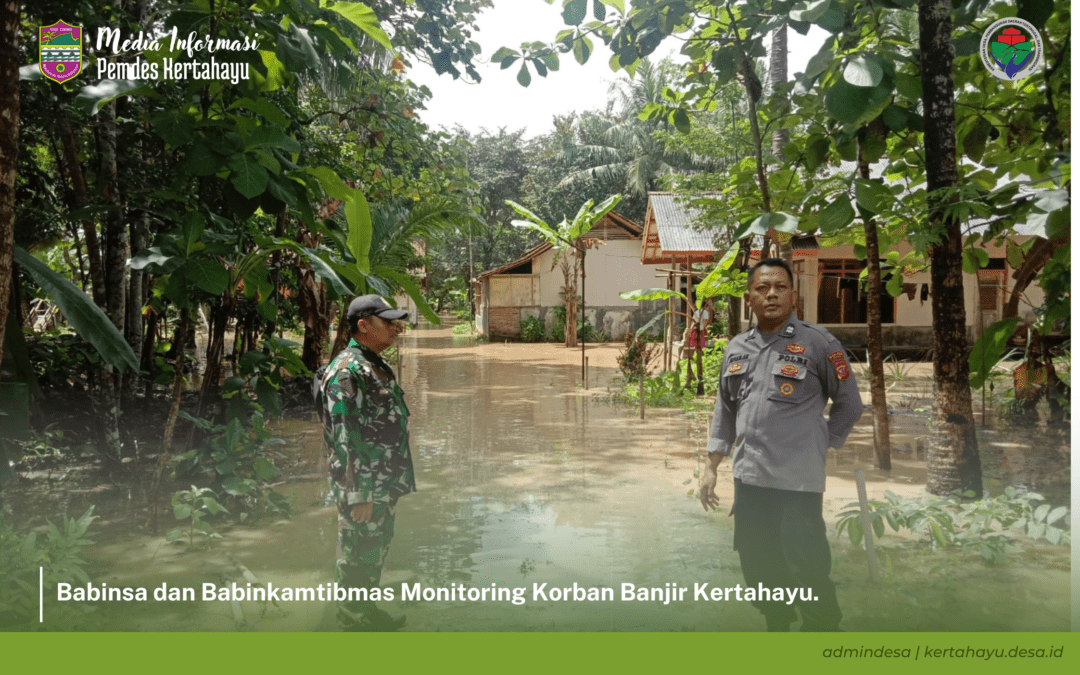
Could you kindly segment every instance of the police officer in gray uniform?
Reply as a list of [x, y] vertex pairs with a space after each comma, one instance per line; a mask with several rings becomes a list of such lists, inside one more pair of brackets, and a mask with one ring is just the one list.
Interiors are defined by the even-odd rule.
[[[706, 511], [720, 506], [715, 490], [717, 468], [724, 456], [733, 453], [735, 545], [748, 589], [806, 588], [808, 600], [795, 599], [802, 617], [801, 631], [837, 631], [841, 613], [830, 577], [831, 558], [822, 512], [827, 447], [840, 448], [863, 410], [858, 388], [840, 342], [822, 327], [797, 319], [794, 308], [793, 274], [788, 264], [780, 258], [767, 258], [752, 268], [746, 298], [757, 319], [757, 326], [731, 340], [724, 357], [714, 416], [708, 439], [709, 462], [702, 480], [700, 499]], [[768, 631], [787, 631], [797, 617], [792, 605], [771, 598], [755, 600], [753, 604], [765, 615]], [[823, 414], [828, 398], [834, 401], [827, 421]]]

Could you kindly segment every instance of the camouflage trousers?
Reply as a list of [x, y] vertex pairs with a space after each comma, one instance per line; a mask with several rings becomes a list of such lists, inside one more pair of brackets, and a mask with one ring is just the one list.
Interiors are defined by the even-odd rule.
[[338, 616], [339, 626], [344, 630], [356, 629], [359, 625], [352, 617], [371, 617], [375, 611], [376, 604], [369, 592], [379, 588], [383, 563], [387, 555], [394, 530], [396, 500], [390, 503], [374, 503], [372, 517], [367, 523], [356, 523], [339, 510], [339, 528], [335, 580], [339, 587], [369, 589], [368, 600], [340, 601]]

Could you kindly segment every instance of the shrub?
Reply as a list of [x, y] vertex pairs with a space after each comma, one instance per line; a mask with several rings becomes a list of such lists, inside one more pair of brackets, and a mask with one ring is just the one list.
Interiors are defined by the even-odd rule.
[[[241, 522], [253, 513], [268, 513], [278, 515], [288, 515], [291, 509], [287, 499], [281, 494], [263, 485], [280, 475], [281, 471], [275, 464], [269, 446], [283, 444], [284, 440], [276, 437], [265, 427], [263, 416], [258, 413], [252, 414], [249, 427], [235, 418], [225, 425], [214, 425], [206, 419], [193, 417], [181, 410], [180, 416], [192, 422], [198, 427], [213, 434], [205, 443], [176, 457], [178, 475], [190, 475], [200, 470], [212, 476], [226, 496], [225, 501]], [[178, 493], [173, 502], [182, 497], [183, 493]], [[209, 509], [213, 516], [217, 510]]]
[[628, 331], [624, 343], [624, 348], [617, 357], [617, 362], [626, 382], [635, 382], [643, 375], [647, 377], [650, 375], [650, 365], [659, 355], [658, 344], [648, 342], [644, 335], [636, 335]]
[[560, 306], [552, 309], [554, 320], [551, 327], [549, 341], [554, 342], [562, 342], [565, 338], [565, 328], [566, 312], [565, 307]]
[[[550, 329], [548, 340], [552, 342], [563, 342], [565, 338], [565, 328], [566, 314], [565, 307], [553, 307], [552, 311], [555, 318]], [[579, 341], [592, 342], [606, 342], [608, 337], [603, 331], [595, 330], [592, 325], [585, 322], [579, 318], [577, 333]]]
[[539, 342], [543, 340], [544, 336], [544, 327], [540, 319], [536, 317], [528, 316], [520, 322], [520, 331], [523, 342]]
[[[1054, 545], [1069, 545], [1071, 541], [1069, 509], [1063, 506], [1055, 508], [1045, 502], [1042, 496], [1033, 492], [1020, 494], [1010, 485], [1001, 496], [975, 501], [962, 502], [957, 498], [926, 497], [906, 500], [887, 490], [884, 501], [872, 500], [868, 502], [872, 530], [877, 537], [882, 537], [887, 523], [895, 532], [903, 528], [926, 537], [931, 546], [945, 549], [958, 548], [965, 553], [977, 552], [988, 565], [1000, 565], [1008, 562], [1008, 553], [1020, 550], [1015, 543], [1016, 533], [1021, 532], [1032, 540], [1045, 540]], [[840, 516], [837, 526], [838, 534], [847, 529], [851, 542], [857, 545], [863, 540], [863, 526], [858, 502], [852, 502]]]
[[89, 582], [90, 578], [82, 568], [87, 563], [79, 557], [82, 550], [94, 542], [85, 536], [92, 521], [96, 519], [91, 506], [79, 519], [65, 518], [63, 531], [48, 520], [43, 538], [38, 532], [16, 533], [4, 519], [4, 514], [0, 510], [0, 628], [16, 628], [27, 627], [36, 622], [38, 611], [38, 587], [39, 567], [43, 569], [45, 595], [55, 597], [55, 589], [59, 583]]

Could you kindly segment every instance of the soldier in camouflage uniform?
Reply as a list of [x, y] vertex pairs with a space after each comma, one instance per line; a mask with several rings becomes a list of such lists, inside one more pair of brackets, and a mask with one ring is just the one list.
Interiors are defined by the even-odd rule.
[[[718, 508], [719, 500], [714, 490], [718, 465], [725, 455], [733, 454], [735, 545], [748, 588], [812, 588], [809, 600], [796, 599], [804, 631], [836, 631], [842, 615], [830, 576], [831, 558], [822, 511], [827, 447], [840, 448], [863, 410], [858, 388], [840, 342], [823, 327], [799, 320], [795, 312], [792, 271], [784, 260], [768, 257], [751, 270], [747, 298], [759, 324], [734, 338], [725, 350], [715, 411], [707, 445], [709, 463], [703, 473], [700, 500], [706, 510]], [[797, 614], [791, 604], [771, 598], [752, 602], [765, 615], [768, 631], [788, 631]], [[827, 421], [823, 414], [827, 399], [833, 400]]]
[[[339, 513], [339, 535], [335, 579], [340, 587], [379, 589], [382, 567], [393, 535], [395, 506], [399, 497], [416, 490], [408, 433], [408, 411], [402, 391], [390, 367], [379, 354], [394, 343], [408, 313], [393, 309], [377, 294], [357, 297], [350, 305], [346, 319], [352, 336], [348, 348], [331, 361], [322, 380], [325, 399], [324, 434], [329, 454], [331, 490]], [[373, 596], [366, 601], [339, 602], [338, 621], [344, 630], [395, 630], [404, 624], [404, 618], [394, 618], [376, 607]]]

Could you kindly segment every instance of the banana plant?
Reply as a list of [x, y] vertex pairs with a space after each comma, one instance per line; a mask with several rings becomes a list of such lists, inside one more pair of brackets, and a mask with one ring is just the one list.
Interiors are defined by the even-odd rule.
[[[746, 293], [747, 287], [747, 276], [745, 272], [733, 268], [739, 249], [739, 243], [737, 242], [729, 248], [716, 266], [698, 285], [695, 292], [697, 309], [701, 308], [704, 300], [722, 295], [738, 297]], [[640, 301], [675, 298], [687, 301], [686, 295], [678, 291], [658, 288], [647, 288], [621, 292], [620, 297], [627, 300]], [[636, 331], [636, 335], [640, 336], [647, 331], [662, 317], [671, 312], [689, 319], [689, 314], [672, 310], [664, 310]]]

